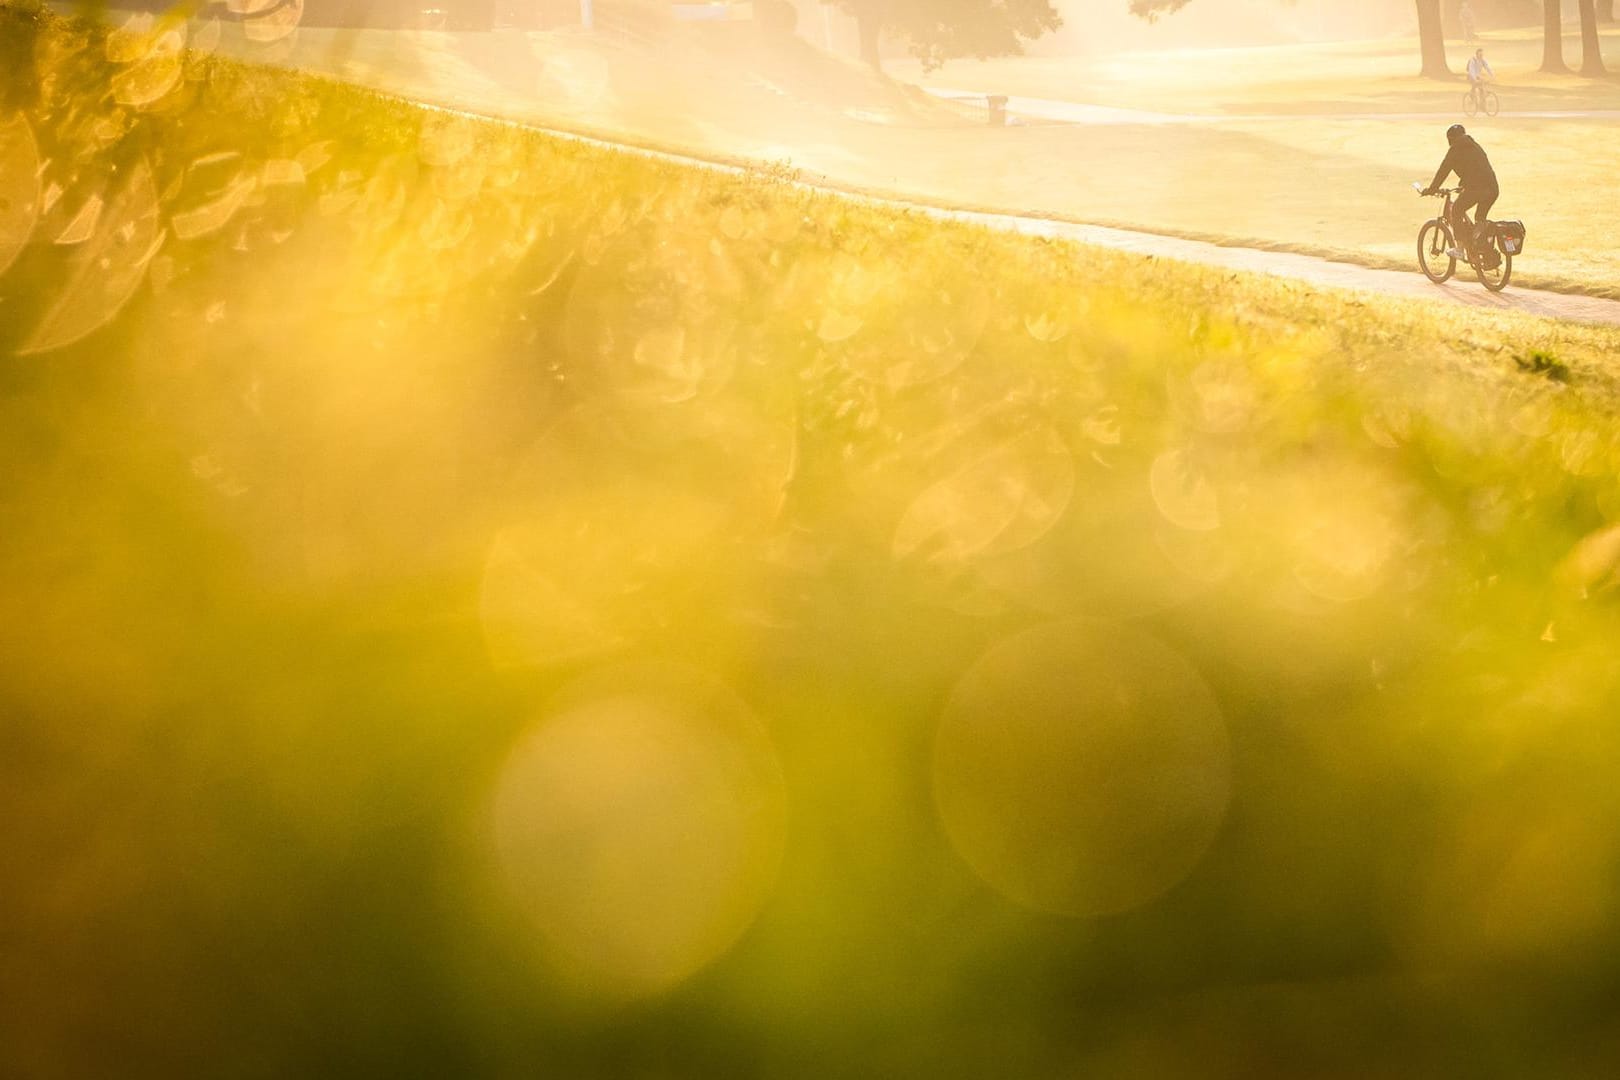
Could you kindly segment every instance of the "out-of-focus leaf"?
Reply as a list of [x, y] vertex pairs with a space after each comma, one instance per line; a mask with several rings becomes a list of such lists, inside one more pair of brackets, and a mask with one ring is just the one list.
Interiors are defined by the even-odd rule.
[[996, 445], [916, 497], [897, 527], [891, 548], [898, 557], [920, 552], [934, 562], [950, 562], [982, 555], [1015, 550], [1034, 542], [1049, 529], [1067, 507], [1073, 491], [1075, 477], [1072, 457], [1060, 436], [1047, 425], [1041, 425]]
[[225, 150], [202, 156], [194, 160], [190, 167], [193, 172], [218, 165], [223, 163], [239, 159], [243, 156], [239, 151], [231, 150]]
[[133, 167], [126, 182], [110, 200], [91, 238], [74, 254], [74, 265], [65, 287], [32, 334], [17, 352], [24, 355], [48, 351], [75, 343], [112, 320], [134, 294], [161, 242], [157, 193], [150, 168], [143, 159]]
[[334, 142], [328, 139], [311, 143], [296, 154], [294, 159], [302, 171], [302, 175], [306, 177], [316, 172], [332, 159]]
[[183, 26], [168, 29], [154, 39], [147, 55], [152, 56], [179, 56], [185, 49], [185, 35]]
[[0, 124], [0, 273], [4, 273], [17, 258], [36, 225], [40, 212], [39, 152], [32, 130], [20, 113]]
[[1613, 588], [1620, 580], [1620, 525], [1610, 524], [1590, 533], [1577, 542], [1555, 571], [1557, 581], [1574, 593], [1583, 596]]
[[104, 201], [99, 193], [92, 193], [71, 220], [54, 241], [58, 245], [74, 245], [86, 242], [94, 233], [104, 208]]
[[112, 78], [112, 89], [115, 100], [121, 104], [137, 108], [145, 108], [162, 99], [179, 84], [182, 74], [182, 62], [179, 55], [155, 52], [131, 64]]
[[1067, 322], [1060, 316], [1055, 316], [1043, 311], [1032, 315], [1027, 313], [1024, 318], [1024, 326], [1031, 337], [1038, 341], [1045, 343], [1057, 342], [1067, 335], [1069, 328]]
[[114, 99], [120, 104], [145, 109], [165, 97], [182, 81], [185, 38], [183, 28], [173, 28], [155, 36], [151, 31], [151, 19], [148, 15], [144, 23], [133, 19], [121, 29], [113, 32], [108, 38], [107, 53], [110, 60], [125, 66], [111, 77], [111, 87]]
[[218, 230], [228, 223], [255, 187], [252, 178], [239, 178], [219, 197], [193, 209], [172, 215], [170, 225], [176, 237], [183, 240], [192, 239]]
[[245, 16], [241, 23], [243, 36], [251, 41], [262, 43], [274, 42], [285, 38], [295, 30], [301, 21], [304, 8], [303, 0], [289, 0], [285, 3], [275, 0], [240, 0], [227, 6]]
[[213, 53], [218, 46], [221, 36], [221, 24], [219, 18], [213, 18], [205, 22], [192, 38], [191, 45], [192, 54], [205, 55]]
[[306, 181], [304, 166], [298, 161], [293, 159], [272, 159], [264, 163], [260, 180], [265, 187], [279, 185], [296, 186], [303, 185]]
[[863, 320], [858, 316], [834, 309], [829, 308], [823, 314], [817, 326], [816, 334], [821, 340], [831, 343], [842, 341], [854, 335], [863, 326]]
[[152, 44], [151, 33], [155, 20], [152, 12], [138, 12], [131, 15], [124, 25], [111, 31], [107, 36], [105, 47], [106, 57], [110, 62], [120, 64], [131, 63], [146, 55]]
[[1184, 451], [1170, 450], [1159, 455], [1151, 466], [1149, 480], [1152, 496], [1160, 511], [1168, 521], [1180, 528], [1195, 531], [1208, 531], [1220, 527], [1220, 518], [1215, 490], [1192, 464]]
[[1120, 425], [1120, 412], [1117, 405], [1111, 404], [1104, 406], [1096, 412], [1082, 421], [1081, 428], [1088, 439], [1106, 446], [1116, 446], [1120, 444], [1122, 436]]

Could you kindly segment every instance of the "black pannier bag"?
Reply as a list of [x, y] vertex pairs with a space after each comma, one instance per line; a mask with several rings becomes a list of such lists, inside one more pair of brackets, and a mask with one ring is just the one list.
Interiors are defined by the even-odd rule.
[[1511, 220], [1496, 222], [1498, 238], [1503, 252], [1512, 255], [1518, 255], [1523, 251], [1526, 233], [1525, 227], [1521, 221]]

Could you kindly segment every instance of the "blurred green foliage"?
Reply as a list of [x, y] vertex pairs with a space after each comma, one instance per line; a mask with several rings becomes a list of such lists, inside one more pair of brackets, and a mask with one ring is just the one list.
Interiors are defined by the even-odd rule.
[[[799, 189], [776, 176], [712, 172], [423, 109], [333, 84], [209, 59], [186, 23], [106, 31], [7, 7], [0, 143], [0, 389], [0, 874], [0, 1070], [19, 1075], [1120, 1076], [1598, 1075], [1620, 1052], [1620, 804], [1613, 588], [1620, 554], [1620, 471], [1611, 332], [1350, 296], [989, 232]], [[681, 828], [732, 829], [747, 880], [723, 926], [691, 928], [653, 994], [618, 996], [568, 973], [570, 933], [662, 932], [662, 894], [634, 895], [639, 866], [593, 862], [628, 849], [704, 861], [704, 883], [732, 881], [721, 840]], [[579, 908], [534, 910], [490, 841], [498, 786], [516, 806], [534, 766], [582, 831], [508, 830], [506, 843], [574, 853], [564, 881], [539, 857], [521, 872]], [[663, 797], [711, 800], [653, 832]], [[627, 883], [592, 930], [592, 882]], [[695, 742], [683, 709], [726, 720]], [[614, 817], [598, 778], [641, 809]], [[591, 709], [637, 705], [594, 730]]]

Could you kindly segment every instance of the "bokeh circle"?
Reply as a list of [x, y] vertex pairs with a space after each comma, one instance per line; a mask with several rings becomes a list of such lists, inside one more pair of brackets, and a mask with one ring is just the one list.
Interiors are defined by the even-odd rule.
[[1143, 906], [1184, 879], [1209, 847], [1223, 819], [1231, 791], [1228, 738], [1216, 700], [1200, 675], [1179, 655], [1152, 637], [1120, 624], [1080, 619], [1036, 628], [999, 642], [977, 660], [957, 684], [943, 714], [933, 753], [935, 806], [951, 844], [979, 877], [1008, 898], [1033, 909], [1075, 916], [1102, 916]]
[[506, 887], [539, 929], [542, 950], [557, 970], [592, 993], [625, 999], [656, 995], [685, 979], [727, 951], [752, 923], [774, 884], [784, 841], [784, 790], [779, 763], [764, 729], [731, 690], [699, 671], [662, 663], [627, 663], [599, 670], [566, 687], [538, 725], [517, 742], [498, 781], [493, 804], [494, 847]]

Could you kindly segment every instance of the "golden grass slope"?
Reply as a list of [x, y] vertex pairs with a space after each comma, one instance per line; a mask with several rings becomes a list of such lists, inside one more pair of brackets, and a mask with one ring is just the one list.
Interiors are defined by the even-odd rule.
[[[1615, 332], [1339, 294], [994, 232], [797, 189], [769, 173], [725, 176], [416, 107], [331, 82], [187, 55], [172, 89], [135, 107], [108, 96], [118, 68], [99, 29], [4, 10], [7, 161], [39, 172], [40, 203], [0, 284], [0, 597], [0, 780], [7, 1061], [22, 1075], [185, 1075], [206, 1059], [277, 1075], [303, 1072], [739, 1076], [1578, 1074], [1614, 1044], [1620, 800], [1615, 791], [1620, 490]], [[86, 252], [115, 272], [87, 287]]]

